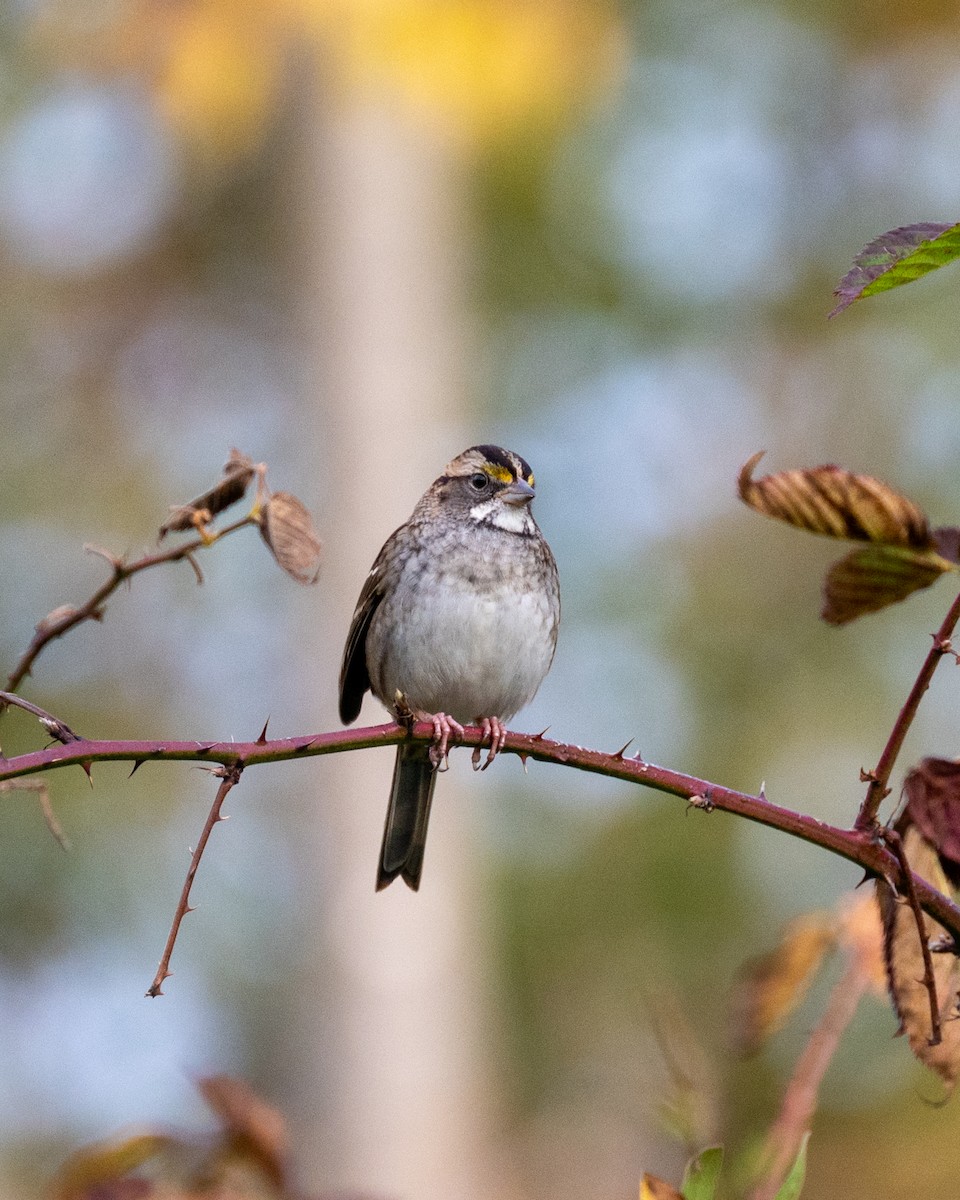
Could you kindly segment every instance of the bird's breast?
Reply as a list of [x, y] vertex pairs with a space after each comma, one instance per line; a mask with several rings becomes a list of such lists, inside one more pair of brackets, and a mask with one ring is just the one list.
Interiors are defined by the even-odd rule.
[[534, 540], [510, 538], [500, 548], [502, 553], [481, 557], [455, 550], [440, 556], [413, 555], [396, 585], [378, 607], [367, 636], [367, 659], [373, 693], [390, 708], [398, 690], [412, 708], [430, 712], [445, 711], [463, 723], [494, 715], [506, 720], [531, 700], [551, 664], [556, 638], [557, 612], [556, 582], [550, 559], [547, 586], [532, 586], [541, 575], [540, 549]]

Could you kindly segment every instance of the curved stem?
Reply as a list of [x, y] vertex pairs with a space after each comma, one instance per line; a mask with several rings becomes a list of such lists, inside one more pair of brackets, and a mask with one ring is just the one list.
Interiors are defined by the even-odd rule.
[[906, 701], [899, 714], [875, 769], [864, 777], [870, 781], [854, 827], [862, 832], [871, 829], [877, 824], [877, 814], [881, 803], [889, 792], [889, 779], [905, 738], [941, 658], [952, 651], [950, 639], [960, 618], [960, 594], [958, 594], [937, 633], [933, 635], [933, 644], [925, 659]]

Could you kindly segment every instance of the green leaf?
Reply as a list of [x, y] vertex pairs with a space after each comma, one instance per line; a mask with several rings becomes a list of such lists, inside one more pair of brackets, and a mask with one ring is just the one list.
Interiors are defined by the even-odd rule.
[[833, 317], [857, 300], [910, 282], [960, 257], [960, 224], [951, 225], [925, 222], [901, 227], [888, 231], [869, 243], [854, 260], [854, 264], [834, 290], [838, 303], [828, 316]]
[[787, 1176], [776, 1195], [775, 1200], [797, 1200], [801, 1193], [805, 1178], [806, 1152], [810, 1135], [808, 1131], [803, 1137], [800, 1148]]
[[722, 1145], [706, 1149], [688, 1162], [681, 1185], [681, 1194], [685, 1200], [714, 1200], [718, 1184], [724, 1153]]

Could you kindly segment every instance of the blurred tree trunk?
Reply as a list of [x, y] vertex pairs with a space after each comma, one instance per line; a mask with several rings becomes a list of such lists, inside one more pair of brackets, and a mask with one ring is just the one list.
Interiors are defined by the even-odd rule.
[[[454, 1200], [505, 1191], [492, 1165], [492, 1093], [484, 922], [455, 769], [441, 779], [433, 814], [422, 889], [416, 896], [398, 882], [379, 896], [374, 893], [375, 867], [392, 768], [392, 753], [336, 755], [316, 773], [318, 794], [304, 803], [301, 881], [307, 911], [315, 913], [303, 951], [308, 965], [291, 1039], [299, 1057], [298, 1156], [307, 1188], [349, 1188], [384, 1196]], [[464, 381], [469, 339], [464, 270], [469, 231], [459, 163], [425, 131], [405, 123], [387, 103], [353, 102], [319, 114], [302, 183], [301, 212], [308, 234], [305, 299], [318, 381], [312, 441], [324, 479], [327, 561], [313, 624], [299, 640], [315, 687], [316, 728], [336, 728], [336, 685], [340, 654], [359, 589], [385, 536], [407, 517], [420, 493], [465, 444]], [[360, 722], [386, 720], [379, 705], [368, 697]]]

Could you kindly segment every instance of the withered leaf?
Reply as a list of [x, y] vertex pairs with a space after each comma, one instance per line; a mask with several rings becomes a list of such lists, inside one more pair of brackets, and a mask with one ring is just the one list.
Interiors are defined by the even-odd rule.
[[782, 520], [797, 527], [827, 536], [929, 550], [933, 544], [926, 516], [914, 503], [873, 477], [851, 473], [835, 465], [785, 471], [753, 479], [752, 473], [764, 452], [758, 452], [743, 465], [738, 480], [738, 492], [743, 501], [760, 513]]
[[960, 883], [960, 761], [930, 757], [926, 757], [908, 773], [904, 782], [904, 790], [907, 797], [904, 818], [916, 826], [925, 839], [939, 854], [942, 866], [955, 885]]
[[880, 610], [904, 599], [915, 591], [928, 587], [946, 572], [957, 569], [933, 549], [915, 549], [892, 545], [872, 545], [852, 551], [831, 566], [826, 577], [821, 615], [826, 622], [839, 626], [863, 615]]
[[151, 1133], [142, 1133], [101, 1142], [85, 1147], [73, 1154], [60, 1169], [50, 1190], [55, 1200], [74, 1200], [106, 1194], [106, 1186], [121, 1179], [174, 1143], [168, 1136]]
[[260, 518], [261, 535], [278, 563], [292, 577], [305, 584], [315, 583], [319, 574], [323, 546], [315, 532], [309, 512], [298, 498], [286, 492], [275, 492], [262, 504]]
[[281, 1113], [257, 1095], [245, 1081], [227, 1076], [214, 1076], [200, 1079], [198, 1087], [205, 1101], [220, 1119], [234, 1148], [249, 1155], [279, 1184], [283, 1181], [290, 1144], [286, 1123]]
[[862, 977], [866, 979], [873, 993], [880, 998], [886, 997], [887, 989], [887, 976], [883, 953], [883, 932], [878, 907], [872, 894], [866, 890], [850, 897], [838, 907], [838, 942], [851, 958], [858, 963]]
[[[951, 1091], [960, 1075], [960, 1020], [954, 1019], [960, 982], [960, 960], [951, 953], [935, 953], [931, 956], [940, 1014], [942, 1039], [938, 1045], [930, 1045], [932, 1033], [929, 994], [924, 982], [925, 970], [917, 923], [910, 905], [896, 896], [888, 883], [881, 879], [876, 886], [884, 930], [884, 952], [890, 990], [896, 1012], [914, 1055], [941, 1078]], [[912, 870], [940, 890], [949, 892], [949, 884], [941, 867], [937, 852], [916, 826], [908, 825], [903, 832], [904, 851]], [[944, 928], [925, 913], [922, 919], [927, 940], [946, 936]]]
[[805, 995], [828, 950], [835, 944], [837, 920], [833, 913], [815, 912], [796, 917], [784, 929], [779, 942], [771, 951], [744, 964], [733, 1000], [734, 1037], [738, 1050], [745, 1055], [753, 1053], [781, 1028]]
[[684, 1200], [683, 1195], [673, 1186], [659, 1178], [645, 1173], [641, 1180], [639, 1196], [640, 1200]]
[[159, 535], [161, 539], [169, 532], [190, 530], [210, 521], [214, 517], [243, 498], [257, 470], [251, 458], [233, 447], [224, 468], [222, 479], [212, 488], [200, 496], [184, 504], [171, 507], [170, 515], [160, 529]]

